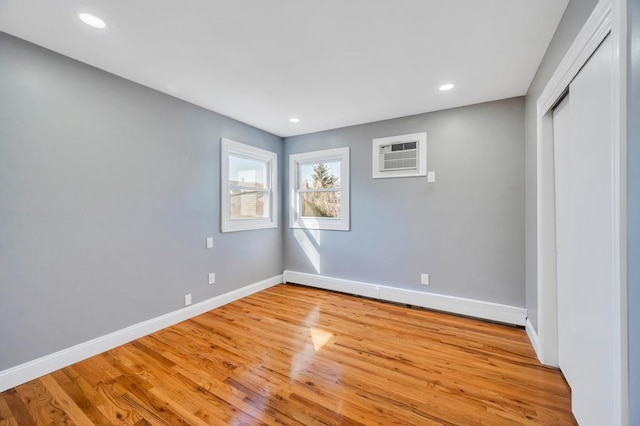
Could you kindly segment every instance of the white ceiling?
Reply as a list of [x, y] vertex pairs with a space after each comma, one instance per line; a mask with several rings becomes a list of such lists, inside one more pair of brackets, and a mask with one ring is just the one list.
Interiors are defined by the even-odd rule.
[[[281, 136], [294, 135], [522, 95], [524, 96], [569, 0], [134, 0], [0, 0], [0, 30], [102, 69]], [[79, 11], [91, 12], [106, 21], [107, 29], [99, 30], [86, 26], [76, 17]], [[457, 84], [450, 92], [439, 92], [438, 87], [447, 81]], [[300, 123], [290, 124], [289, 117], [300, 117]]]

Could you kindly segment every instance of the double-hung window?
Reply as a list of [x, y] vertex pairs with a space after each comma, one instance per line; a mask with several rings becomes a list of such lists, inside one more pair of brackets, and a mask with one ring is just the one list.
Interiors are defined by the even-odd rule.
[[277, 154], [272, 152], [222, 138], [221, 173], [222, 189], [221, 204], [222, 232], [227, 232], [277, 227]]
[[350, 230], [349, 197], [349, 147], [341, 148], [290, 155], [290, 227], [295, 228], [301, 228], [335, 230]]

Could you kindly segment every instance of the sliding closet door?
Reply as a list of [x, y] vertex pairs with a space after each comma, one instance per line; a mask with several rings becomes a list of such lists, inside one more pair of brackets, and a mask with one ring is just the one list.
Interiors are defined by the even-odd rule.
[[608, 36], [569, 86], [569, 94], [554, 112], [554, 139], [556, 202], [556, 226], [559, 358], [560, 367], [572, 389], [573, 412], [580, 425], [613, 425], [614, 407], [614, 367], [613, 266], [612, 105], [612, 39]]
[[571, 295], [579, 290], [579, 286], [575, 286], [572, 278], [571, 261], [567, 257], [571, 240], [571, 226], [572, 218], [578, 214], [575, 210], [577, 203], [572, 199], [574, 193], [572, 178], [575, 173], [571, 166], [577, 150], [572, 144], [571, 136], [570, 97], [570, 93], [556, 107], [553, 112], [553, 116], [556, 210], [557, 285], [558, 321], [558, 359], [559, 365], [565, 377], [570, 384], [575, 382], [572, 359], [578, 355], [572, 352], [577, 347], [570, 343], [576, 327], [574, 313], [578, 310], [572, 304], [578, 300]]

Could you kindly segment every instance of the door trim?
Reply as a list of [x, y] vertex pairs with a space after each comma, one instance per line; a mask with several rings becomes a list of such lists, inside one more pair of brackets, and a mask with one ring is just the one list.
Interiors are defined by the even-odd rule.
[[615, 407], [616, 414], [615, 425], [628, 426], [628, 365], [627, 332], [626, 179], [626, 69], [627, 51], [626, 28], [626, 0], [601, 0], [570, 47], [537, 101], [537, 278], [538, 314], [537, 333], [531, 330], [536, 339], [535, 349], [539, 359], [545, 365], [558, 366], [558, 333], [556, 287], [555, 204], [554, 178], [552, 108], [570, 83], [607, 35], [611, 34], [614, 42], [612, 104], [613, 124], [612, 204], [614, 228], [613, 255], [614, 274], [612, 278], [615, 303], [613, 310], [615, 317], [619, 319], [612, 332], [616, 341], [614, 352], [615, 375], [614, 380], [616, 394], [613, 399], [621, 403]]

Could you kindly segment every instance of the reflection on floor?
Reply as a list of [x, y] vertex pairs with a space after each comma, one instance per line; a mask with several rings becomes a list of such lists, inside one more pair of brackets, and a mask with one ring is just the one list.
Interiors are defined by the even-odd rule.
[[260, 424], [313, 425], [320, 424], [353, 425], [365, 424], [442, 425], [576, 424], [570, 411], [570, 392], [559, 371], [540, 366], [522, 329], [293, 285], [279, 285], [15, 388], [0, 394], [0, 424], [62, 424], [255, 425]]

